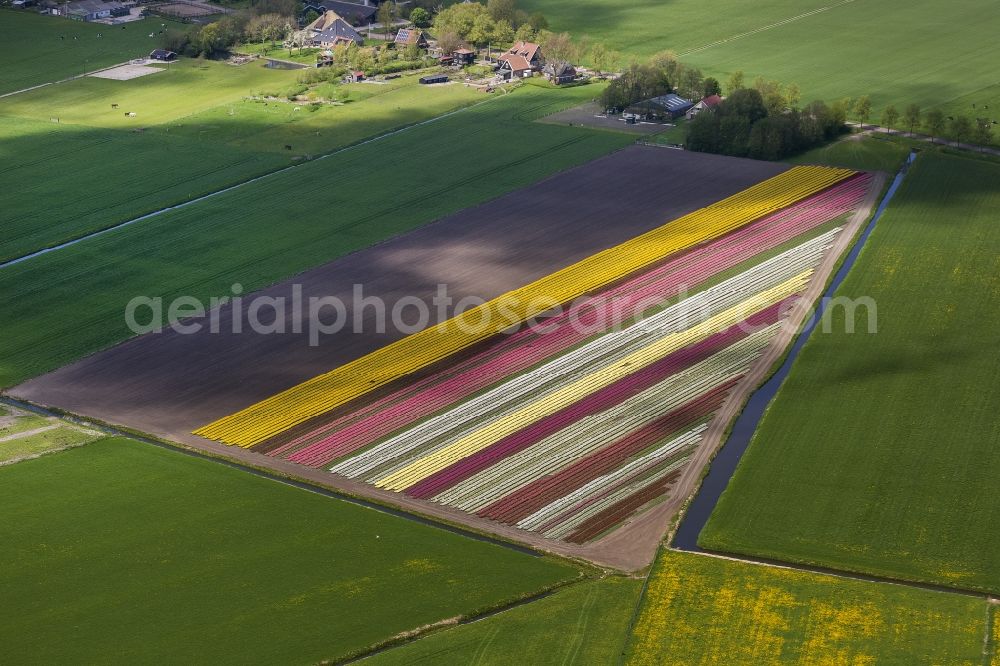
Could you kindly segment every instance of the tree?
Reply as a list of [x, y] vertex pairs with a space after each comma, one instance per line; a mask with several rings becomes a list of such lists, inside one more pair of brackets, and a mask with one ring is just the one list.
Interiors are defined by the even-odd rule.
[[498, 21], [504, 20], [513, 25], [516, 20], [516, 0], [488, 0], [487, 5], [487, 10], [493, 20]]
[[675, 53], [671, 50], [667, 50], [656, 53], [652, 56], [649, 61], [650, 66], [662, 70], [670, 81], [677, 82], [681, 82], [685, 67], [678, 59]]
[[942, 135], [945, 127], [945, 118], [943, 112], [937, 109], [933, 109], [925, 115], [925, 126], [932, 137], [934, 139]]
[[872, 107], [870, 99], [868, 95], [859, 97], [854, 106], [854, 115], [860, 119], [862, 130], [867, 122], [871, 115]]
[[704, 88], [704, 79], [701, 71], [696, 68], [685, 68], [681, 73], [679, 84], [680, 93], [685, 97], [690, 98], [694, 98], [698, 97]]
[[272, 48], [277, 40], [283, 40], [288, 34], [287, 29], [290, 24], [290, 18], [275, 14], [263, 14], [250, 17], [244, 31], [247, 40], [262, 42], [272, 41]]
[[788, 107], [792, 109], [797, 109], [801, 98], [801, 94], [799, 86], [794, 83], [790, 83], [785, 90], [785, 101]]
[[549, 27], [549, 23], [542, 13], [537, 11], [529, 14], [528, 22], [535, 31], [547, 30]]
[[492, 34], [490, 41], [495, 44], [509, 44], [513, 42], [515, 38], [515, 32], [510, 22], [504, 19], [494, 22]]
[[431, 26], [431, 15], [427, 10], [421, 7], [415, 7], [410, 13], [409, 19], [416, 28], [426, 28]]
[[956, 147], [960, 144], [963, 137], [967, 138], [973, 133], [973, 126], [970, 120], [965, 116], [955, 116], [950, 123], [950, 132], [956, 143]]
[[[484, 19], [492, 24], [492, 20], [484, 5], [474, 2], [466, 3], [462, 2], [452, 5], [440, 11], [435, 17], [433, 23], [436, 34], [449, 33], [454, 33], [460, 40], [475, 41], [470, 38], [478, 19], [480, 22], [480, 31], [485, 24]], [[486, 32], [492, 32], [491, 25]]]
[[890, 133], [893, 127], [899, 119], [899, 113], [895, 106], [890, 104], [883, 110], [881, 122], [884, 127], [886, 127], [887, 133]]
[[446, 54], [450, 54], [463, 46], [463, 41], [455, 32], [443, 32], [438, 35], [438, 47]]
[[728, 80], [727, 87], [727, 92], [730, 96], [737, 90], [744, 89], [744, 74], [742, 70], [737, 70], [731, 74]]
[[466, 39], [477, 46], [485, 46], [493, 41], [495, 29], [495, 23], [488, 13], [481, 13], [475, 17], [472, 28], [466, 36]]
[[578, 50], [573, 41], [569, 33], [563, 32], [558, 34], [550, 33], [544, 36], [544, 41], [541, 41], [542, 51], [548, 60], [572, 62], [576, 60], [578, 55]]
[[973, 133], [973, 139], [980, 147], [980, 151], [984, 152], [984, 147], [991, 143], [992, 139], [992, 121], [987, 118], [977, 118], [976, 124]]
[[903, 115], [904, 123], [907, 125], [910, 136], [912, 136], [916, 127], [919, 126], [921, 119], [921, 111], [919, 105], [912, 103], [906, 107]]
[[387, 0], [379, 4], [377, 11], [377, 22], [381, 24], [383, 33], [388, 35], [392, 29], [396, 16], [396, 8], [395, 3]]
[[514, 32], [514, 41], [521, 42], [531, 42], [535, 40], [537, 33], [534, 28], [532, 28], [530, 23], [522, 23]]
[[589, 59], [599, 77], [603, 72], [608, 70], [608, 58], [609, 52], [603, 44], [596, 43], [590, 48]]
[[704, 78], [703, 84], [702, 97], [708, 97], [714, 95], [721, 95], [722, 91], [719, 81], [715, 78], [711, 77]]

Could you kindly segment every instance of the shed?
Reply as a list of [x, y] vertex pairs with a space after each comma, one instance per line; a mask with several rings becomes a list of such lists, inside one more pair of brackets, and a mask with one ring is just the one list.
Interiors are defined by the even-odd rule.
[[571, 83], [576, 79], [577, 71], [574, 66], [567, 62], [563, 61], [551, 62], [546, 64], [543, 69], [543, 73], [546, 78], [557, 85], [560, 84]]
[[177, 59], [177, 54], [171, 51], [164, 49], [155, 49], [149, 53], [149, 59], [150, 59], [168, 62]]
[[459, 48], [454, 51], [452, 55], [454, 62], [463, 65], [473, 64], [475, 60], [475, 52], [467, 48]]
[[449, 80], [448, 74], [441, 73], [437, 74], [426, 75], [420, 78], [419, 81], [420, 84], [432, 84], [447, 83]]

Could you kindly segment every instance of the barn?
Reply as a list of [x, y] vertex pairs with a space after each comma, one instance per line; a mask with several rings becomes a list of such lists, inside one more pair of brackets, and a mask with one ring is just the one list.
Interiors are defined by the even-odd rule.
[[675, 94], [671, 93], [639, 102], [626, 109], [626, 113], [650, 120], [673, 120], [684, 116], [687, 111], [694, 106], [693, 103]]

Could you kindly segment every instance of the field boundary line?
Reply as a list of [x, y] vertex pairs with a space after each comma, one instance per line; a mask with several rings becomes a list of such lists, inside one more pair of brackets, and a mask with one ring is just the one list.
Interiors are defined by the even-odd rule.
[[555, 584], [530, 595], [506, 602], [497, 606], [463, 616], [447, 619], [396, 635], [386, 640], [363, 649], [355, 654], [319, 663], [341, 666], [360, 662], [370, 657], [404, 647], [442, 631], [472, 624], [495, 617], [516, 609], [547, 598], [578, 584], [600, 580], [583, 575], [574, 579]]
[[47, 407], [13, 397], [6, 393], [0, 393], [0, 403], [45, 416], [53, 417], [104, 435], [125, 438], [237, 469], [256, 476], [316, 494], [340, 500], [369, 509], [436, 528], [475, 540], [489, 543], [535, 557], [557, 557], [576, 566], [603, 569], [602, 565], [554, 552], [542, 550], [529, 545], [508, 540], [496, 535], [479, 532], [467, 527], [368, 499], [292, 476], [286, 476], [271, 470], [246, 464], [236, 460], [181, 444], [87, 418], [73, 413]]
[[126, 65], [131, 61], [126, 61], [97, 69], [88, 71], [62, 79], [50, 81], [25, 88], [1, 94], [0, 99], [28, 92], [49, 86], [67, 82], [83, 78], [98, 73]]
[[768, 25], [763, 26], [709, 43], [686, 51], [678, 54], [678, 57], [682, 57], [696, 53], [727, 43], [760, 33], [774, 28], [779, 27], [855, 2], [857, 0], [843, 0], [837, 3], [806, 12], [795, 16], [789, 17]]
[[992, 598], [992, 594], [984, 591], [902, 579], [858, 572], [842, 569], [775, 559], [702, 549], [695, 551], [691, 551], [668, 546], [667, 550], [675, 552], [745, 563], [757, 566], [798, 571], [849, 580], [871, 583], [887, 584], [940, 593], [979, 598], [987, 602]]
[[323, 154], [312, 159], [282, 167], [207, 193], [203, 195], [132, 218], [61, 243], [26, 254], [0, 263], [0, 270], [32, 259], [51, 252], [57, 251], [155, 217], [171, 211], [180, 209], [274, 176], [374, 143], [418, 127], [424, 126], [494, 101], [498, 97], [493, 97], [474, 103], [416, 123], [406, 124]]

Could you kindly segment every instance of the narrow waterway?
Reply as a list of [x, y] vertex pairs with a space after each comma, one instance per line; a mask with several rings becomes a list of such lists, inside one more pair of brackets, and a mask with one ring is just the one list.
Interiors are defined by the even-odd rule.
[[752, 394], [743, 411], [734, 423], [731, 433], [710, 466], [708, 474], [690, 505], [675, 535], [672, 546], [677, 549], [698, 552], [697, 539], [734, 473], [741, 458], [747, 449], [765, 411], [788, 374], [798, 354], [821, 319], [828, 303], [852, 267], [876, 225], [904, 178], [917, 153], [911, 152], [906, 162], [895, 177], [867, 226], [856, 240], [836, 274], [817, 304], [813, 314], [796, 339], [783, 363], [774, 375]]

